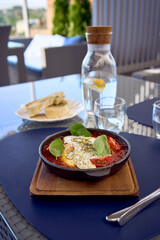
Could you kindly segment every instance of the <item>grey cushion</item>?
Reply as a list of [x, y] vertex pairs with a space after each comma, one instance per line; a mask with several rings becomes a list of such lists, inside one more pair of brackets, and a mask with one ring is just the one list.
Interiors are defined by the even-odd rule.
[[132, 77], [141, 79], [154, 82], [160, 83], [160, 68], [155, 68], [153, 69], [147, 69], [139, 71], [132, 73]]

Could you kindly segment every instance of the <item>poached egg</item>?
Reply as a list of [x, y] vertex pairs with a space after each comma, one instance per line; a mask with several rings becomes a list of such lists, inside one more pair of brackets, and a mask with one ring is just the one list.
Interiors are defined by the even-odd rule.
[[93, 144], [96, 139], [97, 138], [92, 137], [74, 136], [67, 136], [62, 140], [64, 141], [65, 149], [61, 157], [69, 166], [76, 166], [81, 169], [87, 169], [96, 168], [96, 166], [89, 160], [92, 158], [99, 157], [96, 152], [93, 146]]

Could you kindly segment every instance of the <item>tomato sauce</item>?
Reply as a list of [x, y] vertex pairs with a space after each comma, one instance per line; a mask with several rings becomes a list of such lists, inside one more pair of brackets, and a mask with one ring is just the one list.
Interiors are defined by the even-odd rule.
[[43, 156], [49, 161], [55, 163], [55, 164], [64, 166], [63, 160], [62, 162], [60, 157], [57, 157], [57, 160], [56, 157], [51, 154], [49, 150], [49, 146], [51, 142], [47, 142], [43, 147], [42, 152]]
[[[127, 145], [125, 145], [119, 142], [110, 136], [109, 135], [105, 135], [107, 136], [108, 144], [110, 148], [111, 152], [111, 156], [101, 157], [103, 158], [98, 158], [94, 159], [94, 158], [91, 159], [91, 162], [95, 164], [97, 168], [100, 167], [106, 166], [113, 163], [117, 162], [121, 159], [126, 155], [128, 149]], [[70, 167], [66, 164], [63, 163], [65, 162], [61, 160], [61, 157], [57, 157], [57, 158], [51, 154], [49, 150], [49, 146], [50, 144], [53, 140], [47, 142], [45, 142], [47, 143], [43, 146], [42, 151], [43, 156], [49, 161], [61, 166]], [[103, 134], [92, 134], [92, 137], [96, 137], [95, 138]], [[60, 137], [62, 140], [63, 142], [63, 137]], [[77, 168], [76, 166], [74, 167], [71, 168]], [[93, 161], [92, 161], [93, 159], [95, 160]]]

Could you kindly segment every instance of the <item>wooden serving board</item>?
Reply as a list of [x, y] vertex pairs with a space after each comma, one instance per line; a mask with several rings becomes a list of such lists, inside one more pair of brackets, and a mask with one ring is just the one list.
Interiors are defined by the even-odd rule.
[[137, 180], [132, 163], [130, 157], [128, 160], [120, 170], [114, 174], [106, 178], [104, 178], [95, 182], [83, 181], [71, 180], [60, 177], [49, 171], [44, 164], [41, 159], [39, 159], [30, 187], [30, 192], [31, 196], [36, 195], [47, 195], [54, 196], [52, 195], [63, 196], [61, 195], [70, 196], [83, 195], [87, 196], [92, 195], [98, 196], [97, 195], [120, 196], [139, 196], [139, 188]]

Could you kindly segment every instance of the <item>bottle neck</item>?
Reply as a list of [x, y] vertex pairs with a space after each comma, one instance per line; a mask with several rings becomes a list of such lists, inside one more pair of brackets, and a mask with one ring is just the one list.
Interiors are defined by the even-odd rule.
[[88, 47], [88, 51], [110, 51], [110, 44], [89, 44], [87, 45]]

